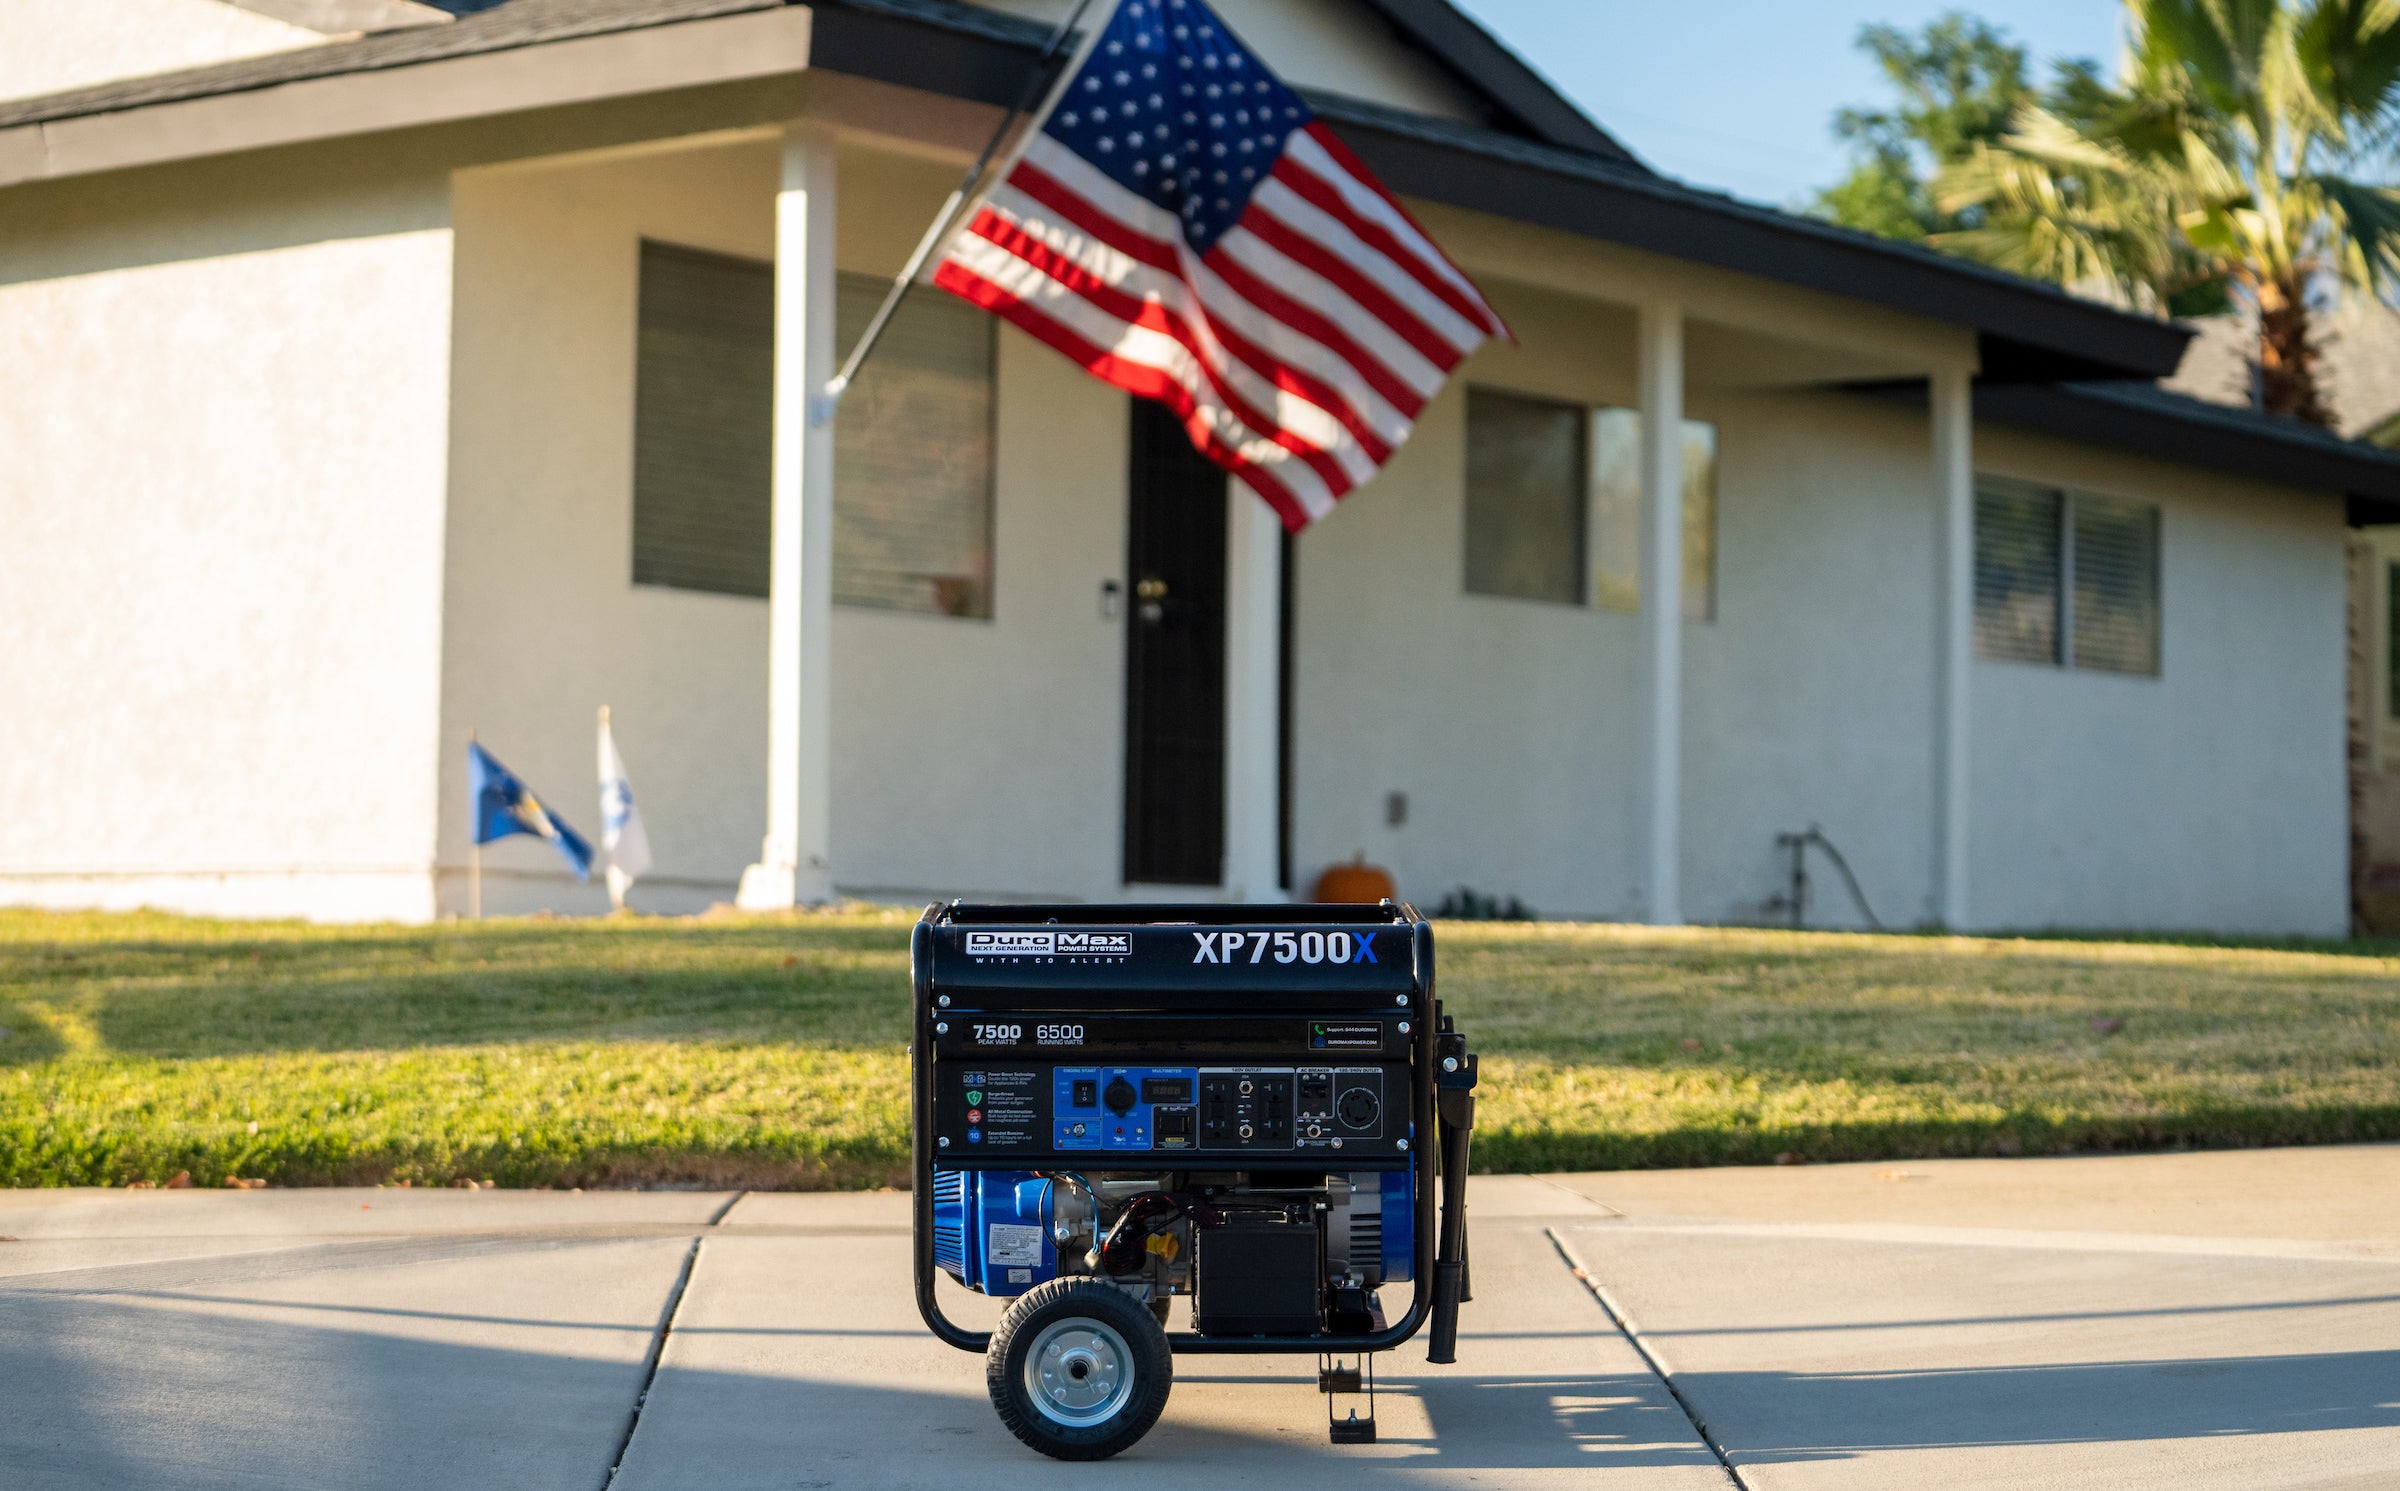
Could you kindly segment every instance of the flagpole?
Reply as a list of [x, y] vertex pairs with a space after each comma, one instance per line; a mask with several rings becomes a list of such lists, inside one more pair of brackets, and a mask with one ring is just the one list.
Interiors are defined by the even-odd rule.
[[[606, 792], [609, 750], [605, 749], [600, 753], [603, 794], [602, 805], [602, 852], [608, 855], [608, 862], [604, 869], [604, 878], [614, 914], [625, 912], [626, 881], [616, 861], [615, 849], [607, 844], [609, 833]], [[598, 712], [600, 736], [604, 746], [613, 747], [609, 706], [601, 705]]]
[[[480, 875], [480, 853], [479, 826], [471, 811], [470, 832], [470, 870], [471, 920], [480, 921], [482, 917]], [[469, 733], [469, 741], [471, 748], [476, 742], [476, 731], [471, 727]]]
[[831, 422], [840, 401], [934, 251], [947, 236], [965, 203], [973, 196], [1011, 128], [1039, 99], [1052, 80], [1046, 77], [1049, 67], [1093, 0], [1078, 0], [1047, 41], [1018, 101], [1006, 113], [956, 189], [948, 197], [843, 364], [812, 405], [812, 423], [822, 426]]

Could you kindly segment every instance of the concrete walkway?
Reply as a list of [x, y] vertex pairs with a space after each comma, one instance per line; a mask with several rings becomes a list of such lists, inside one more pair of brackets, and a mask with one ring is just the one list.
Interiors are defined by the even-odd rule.
[[[1427, 1367], [1421, 1342], [1385, 1359], [1381, 1444], [1333, 1448], [1307, 1359], [1183, 1357], [1165, 1419], [1118, 1467], [1163, 1491], [1329, 1477], [1459, 1487], [2340, 1487], [2400, 1486], [2400, 1146], [2230, 1154], [1478, 1179], [1475, 1185], [1476, 1288], [1455, 1368]], [[990, 1412], [979, 1359], [934, 1344], [909, 1302], [904, 1197], [384, 1191], [0, 1193], [0, 1386], [0, 1485], [12, 1488], [568, 1488], [649, 1491], [853, 1486], [1054, 1490], [1065, 1471], [1021, 1449]], [[961, 1320], [989, 1303], [952, 1293]]]

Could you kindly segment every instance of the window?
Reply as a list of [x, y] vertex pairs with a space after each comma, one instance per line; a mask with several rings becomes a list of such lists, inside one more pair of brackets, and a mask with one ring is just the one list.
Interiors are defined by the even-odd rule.
[[[1641, 486], [1641, 418], [1638, 411], [1566, 404], [1484, 389], [1469, 389], [1465, 588], [1470, 592], [1633, 612], [1639, 609]], [[1717, 438], [1713, 425], [1686, 420], [1684, 438], [1684, 615], [1694, 621], [1714, 618]]]
[[1978, 484], [1975, 520], [1975, 644], [1978, 657], [2144, 675], [2160, 672], [2159, 517], [2154, 505], [1991, 480]]
[[1575, 604], [1584, 602], [1585, 476], [1585, 413], [1578, 407], [1478, 389], [1469, 389], [1466, 519], [1466, 589], [1472, 593]]
[[[1605, 408], [1594, 411], [1592, 599], [1602, 609], [1636, 613], [1640, 598], [1641, 414], [1633, 409]], [[1688, 621], [1714, 620], [1714, 549], [1717, 490], [1717, 431], [1710, 423], [1686, 420], [1681, 453], [1683, 485], [1683, 614]]]
[[2400, 720], [2400, 562], [2387, 563], [2385, 598], [2385, 620], [2387, 651], [2387, 711], [2393, 719]]
[[2072, 516], [2070, 566], [2073, 577], [2068, 627], [2075, 667], [2151, 676], [2159, 671], [2159, 574], [2158, 509], [2152, 505], [2080, 494], [2069, 500]]
[[[976, 619], [991, 618], [996, 321], [984, 311], [946, 294], [919, 288], [905, 301], [839, 408], [836, 427], [835, 601], [847, 605]], [[864, 331], [890, 286], [886, 280], [844, 274], [838, 287], [837, 344], [846, 352]]]
[[[633, 578], [636, 583], [754, 597], [768, 595], [774, 369], [773, 265], [646, 241], [641, 248], [636, 380]], [[905, 304], [842, 405], [836, 423], [834, 600], [847, 605], [973, 618], [990, 617], [995, 332], [991, 318], [962, 302], [920, 290]], [[836, 342], [846, 350], [872, 315], [887, 282], [843, 275], [837, 290]]]
[[633, 582], [741, 596], [766, 597], [768, 585], [774, 358], [773, 333], [774, 287], [772, 265], [646, 241], [640, 251], [634, 455]]
[[1977, 490], [1975, 550], [1975, 631], [1977, 656], [1990, 659], [2043, 663], [2058, 663], [2062, 498], [2059, 493], [1994, 485]]

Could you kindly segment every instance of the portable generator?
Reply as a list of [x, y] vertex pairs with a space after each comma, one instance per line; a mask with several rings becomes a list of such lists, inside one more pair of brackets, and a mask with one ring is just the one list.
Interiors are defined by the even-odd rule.
[[[1435, 997], [1433, 930], [1411, 906], [1382, 905], [1077, 907], [945, 905], [930, 906], [913, 931], [913, 1277], [922, 1318], [943, 1342], [986, 1355], [986, 1383], [1001, 1419], [1027, 1446], [1065, 1460], [1105, 1459], [1137, 1441], [1159, 1418], [1172, 1385], [1172, 1352], [1315, 1354], [1335, 1442], [1374, 1440], [1373, 1359], [1431, 1323], [1430, 1361], [1454, 1361], [1458, 1307], [1469, 1295], [1464, 1199], [1477, 1064]], [[972, 1291], [1012, 1301], [995, 1332], [965, 1330], [944, 1315], [936, 1288], [943, 1274]], [[1189, 1298], [1191, 1330], [1167, 1332], [1171, 1299]], [[1335, 1416], [1335, 1395], [1363, 1395], [1367, 1415]], [[1389, 1318], [1384, 1292], [1409, 1285], [1406, 1311]]]

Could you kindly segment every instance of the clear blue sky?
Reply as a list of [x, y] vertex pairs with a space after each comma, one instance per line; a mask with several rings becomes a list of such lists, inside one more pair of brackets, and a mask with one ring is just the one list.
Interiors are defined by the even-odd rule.
[[[1667, 174], [1754, 200], [1787, 206], [1842, 175], [1847, 155], [1829, 130], [1832, 114], [1843, 105], [1888, 99], [1875, 65], [1853, 47], [1862, 24], [1884, 22], [1914, 28], [1958, 5], [1934, 0], [1461, 0], [1462, 4], [1642, 158]], [[2052, 57], [2086, 56], [2114, 69], [2123, 10], [2117, 0], [1986, 0], [1963, 7], [2005, 28], [2034, 55], [2038, 78]]]

